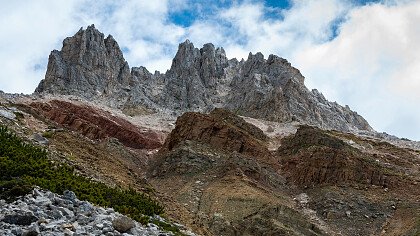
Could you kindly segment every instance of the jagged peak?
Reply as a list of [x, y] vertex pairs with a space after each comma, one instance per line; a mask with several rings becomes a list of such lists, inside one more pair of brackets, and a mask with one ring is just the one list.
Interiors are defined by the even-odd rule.
[[193, 43], [188, 39], [185, 40], [185, 41], [179, 44], [178, 48], [178, 52], [182, 50], [190, 49], [194, 49], [195, 48]]
[[131, 71], [131, 75], [138, 77], [146, 76], [150, 76], [151, 74], [147, 69], [147, 68], [143, 66], [138, 66], [140, 67], [132, 67]]
[[[99, 95], [107, 97], [113, 106], [123, 106], [127, 96], [126, 92], [130, 91], [133, 105], [145, 104], [149, 107], [155, 109], [171, 109], [175, 112], [188, 110], [205, 111], [214, 107], [223, 107], [234, 110], [240, 110], [242, 114], [256, 118], [262, 118], [274, 121], [288, 121], [295, 116], [306, 123], [318, 125], [322, 127], [344, 130], [359, 129], [371, 130], [368, 124], [363, 118], [348, 109], [329, 102], [316, 90], [311, 92], [304, 86], [304, 79], [299, 70], [295, 68], [285, 59], [271, 53], [266, 60], [261, 52], [249, 53], [248, 59], [239, 62], [235, 59], [228, 60], [223, 47], [216, 47], [211, 43], [204, 44], [201, 49], [195, 47], [193, 43], [188, 39], [180, 43], [170, 69], [166, 73], [161, 75], [157, 72], [153, 75], [144, 67], [134, 67], [131, 71], [115, 39], [110, 34], [104, 39], [103, 34], [96, 29], [94, 25], [90, 25], [85, 30], [81, 29], [73, 36], [65, 39], [62, 51], [53, 51], [50, 56], [47, 72], [45, 78], [37, 88], [37, 92], [76, 94], [89, 99]], [[319, 116], [320, 110], [329, 115]]]
[[94, 24], [92, 24], [88, 26], [87, 29], [88, 30], [98, 30], [96, 29]]
[[177, 54], [182, 51], [186, 51], [194, 53], [195, 52], [199, 51], [201, 56], [202, 55], [206, 53], [211, 52], [216, 55], [226, 55], [225, 51], [223, 47], [215, 47], [213, 43], [205, 43], [202, 48], [196, 48], [192, 42], [188, 39], [185, 40], [185, 41], [179, 44]]
[[264, 55], [260, 52], [255, 53], [257, 54], [252, 54], [252, 52], [249, 52], [248, 59], [249, 60], [265, 61], [264, 60]]

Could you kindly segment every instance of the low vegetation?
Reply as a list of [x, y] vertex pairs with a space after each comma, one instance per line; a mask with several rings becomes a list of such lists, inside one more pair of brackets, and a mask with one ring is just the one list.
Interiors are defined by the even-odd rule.
[[0, 198], [10, 201], [14, 200], [18, 197], [29, 193], [34, 186], [38, 186], [56, 193], [62, 194], [64, 190], [70, 190], [75, 192], [79, 199], [88, 201], [104, 207], [111, 207], [119, 212], [130, 216], [137, 221], [144, 222], [148, 220], [148, 216], [163, 214], [164, 208], [148, 196], [131, 189], [111, 188], [102, 183], [96, 182], [82, 176], [75, 174], [73, 167], [64, 164], [51, 162], [47, 157], [47, 152], [43, 149], [24, 142], [24, 141], [13, 133], [9, 131], [6, 127], [0, 126]]

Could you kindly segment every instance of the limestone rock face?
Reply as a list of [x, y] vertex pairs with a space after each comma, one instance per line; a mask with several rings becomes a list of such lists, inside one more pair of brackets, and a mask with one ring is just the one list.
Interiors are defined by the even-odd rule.
[[81, 29], [74, 36], [64, 39], [62, 51], [54, 50], [50, 56], [46, 75], [36, 90], [37, 93], [66, 94], [75, 95], [89, 99], [97, 99], [110, 106], [126, 110], [135, 115], [135, 111], [164, 111], [179, 115], [188, 111], [209, 112], [215, 108], [225, 108], [240, 115], [280, 122], [298, 121], [304, 124], [314, 125], [326, 129], [334, 129], [343, 131], [362, 130], [372, 130], [366, 120], [348, 107], [344, 107], [325, 99], [323, 95], [316, 90], [310, 91], [304, 85], [304, 76], [285, 59], [271, 54], [266, 60], [261, 53], [249, 54], [247, 60], [227, 59], [224, 48], [216, 48], [213, 44], [209, 43], [198, 49], [188, 40], [180, 44], [170, 69], [164, 74], [159, 72], [151, 73], [144, 67], [134, 67], [130, 70], [117, 43], [111, 35], [106, 38], [92, 25], [85, 30]]
[[215, 48], [213, 44], [205, 44], [202, 49], [195, 48], [193, 44], [187, 40], [179, 45], [178, 51], [173, 61], [171, 68], [166, 75], [167, 82], [162, 94], [162, 105], [166, 104], [167, 108], [180, 111], [208, 111], [214, 108], [214, 103], [218, 96], [217, 87], [224, 75], [224, 69], [229, 65], [223, 48]]
[[74, 95], [90, 99], [95, 97], [106, 96], [109, 98], [115, 99], [124, 94], [126, 89], [133, 85], [128, 64], [125, 60], [121, 51], [117, 43], [111, 35], [104, 39], [104, 34], [100, 32], [92, 25], [85, 30], [81, 29], [73, 36], [66, 38], [63, 42], [63, 46], [61, 51], [53, 50], [50, 55], [45, 79], [41, 81], [35, 91], [39, 93], [44, 93]]

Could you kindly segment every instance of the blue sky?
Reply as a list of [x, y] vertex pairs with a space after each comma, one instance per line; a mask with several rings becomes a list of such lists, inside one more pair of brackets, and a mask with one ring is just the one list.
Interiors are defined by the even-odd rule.
[[[235, 4], [240, 4], [246, 1], [210, 1], [200, 0], [198, 1], [190, 1], [195, 3], [193, 4], [189, 4], [195, 7], [190, 7], [180, 10], [170, 12], [169, 16], [169, 20], [174, 23], [186, 27], [191, 26], [195, 20], [202, 18], [206, 18], [213, 13], [212, 9], [228, 8]], [[269, 8], [272, 8], [271, 11], [266, 12], [266, 17], [281, 17], [281, 10], [292, 8], [293, 2], [288, 0], [266, 0], [264, 1], [250, 1], [252, 2], [265, 4], [264, 5]], [[381, 2], [378, 0], [355, 0], [350, 2], [354, 3], [353, 4], [361, 6], [368, 4], [376, 3]], [[205, 9], [201, 8], [202, 5], [206, 5]]]
[[246, 58], [249, 52], [262, 52], [267, 58], [269, 54], [276, 54], [289, 60], [306, 78], [305, 83], [310, 89], [316, 88], [330, 100], [349, 106], [367, 119], [376, 130], [383, 131], [403, 137], [420, 140], [420, 77], [420, 42], [420, 0], [388, 0], [376, 1], [354, 0], [310, 0], [270, 1], [244, 0], [240, 1], [168, 0], [151, 1], [147, 0], [106, 0], [102, 1], [86, 0], [59, 1], [55, 0], [33, 1], [16, 0], [12, 1], [0, 0], [0, 31], [2, 35], [0, 39], [0, 91], [31, 93], [44, 76], [50, 51], [61, 48], [63, 39], [76, 33], [81, 28], [93, 24], [106, 35], [112, 34], [121, 47], [130, 66], [145, 66], [151, 71], [158, 70], [164, 72], [169, 68], [179, 43], [189, 39], [197, 48], [208, 42], [224, 47], [229, 58]]

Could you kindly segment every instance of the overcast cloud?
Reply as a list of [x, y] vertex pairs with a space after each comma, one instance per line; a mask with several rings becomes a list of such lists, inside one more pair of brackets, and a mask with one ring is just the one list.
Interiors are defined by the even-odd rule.
[[[385, 1], [368, 4], [357, 4], [353, 1], [333, 0], [294, 0], [287, 9], [274, 8], [262, 1], [221, 1], [217, 2], [181, 0], [151, 1], [97, 1], [79, 0], [1, 1], [0, 14], [0, 63], [2, 67], [0, 74], [0, 89], [6, 92], [16, 92], [31, 93], [44, 76], [49, 52], [53, 49], [60, 49], [64, 38], [72, 35], [82, 27], [93, 24], [106, 35], [111, 33], [120, 45], [130, 66], [146, 66], [150, 71], [159, 70], [163, 72], [168, 69], [179, 43], [188, 38], [198, 47], [207, 42], [224, 47], [229, 57], [246, 58], [249, 52], [262, 52], [266, 57], [270, 54], [276, 54], [287, 59], [303, 73], [308, 88], [317, 88], [330, 100], [349, 106], [367, 119], [376, 130], [383, 131], [403, 137], [420, 140], [420, 54], [420, 1]], [[181, 20], [174, 19], [173, 15], [180, 16]]]

